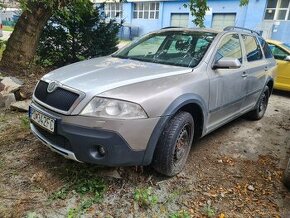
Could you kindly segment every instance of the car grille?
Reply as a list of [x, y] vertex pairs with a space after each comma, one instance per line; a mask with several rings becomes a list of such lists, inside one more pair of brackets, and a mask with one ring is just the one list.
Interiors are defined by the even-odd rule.
[[68, 139], [63, 136], [55, 134], [50, 133], [40, 127], [35, 124], [33, 124], [37, 131], [46, 139], [50, 142], [57, 146], [67, 150], [70, 151], [72, 151], [72, 148], [70, 143]]
[[69, 111], [69, 110], [74, 103], [79, 97], [79, 94], [69, 91], [60, 87], [57, 87], [53, 92], [49, 93], [47, 91], [48, 83], [44, 81], [40, 81], [37, 86], [35, 90], [34, 95], [38, 100], [54, 108], [64, 111]]

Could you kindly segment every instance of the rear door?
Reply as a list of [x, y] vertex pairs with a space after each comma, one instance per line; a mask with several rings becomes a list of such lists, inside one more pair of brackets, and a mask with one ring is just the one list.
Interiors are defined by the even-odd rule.
[[258, 41], [255, 36], [246, 34], [242, 34], [242, 41], [244, 46], [246, 65], [246, 69], [244, 75], [246, 82], [246, 89], [247, 91], [245, 100], [242, 106], [243, 110], [247, 110], [254, 107], [255, 103], [256, 104], [261, 92], [264, 87], [266, 81], [266, 77], [268, 69], [268, 63], [264, 57], [262, 50]]
[[209, 109], [210, 113], [209, 120], [209, 127], [208, 132], [216, 128], [238, 114], [241, 108], [246, 92], [246, 83], [243, 74], [245, 67], [243, 63], [242, 52], [242, 48], [240, 40], [239, 34], [235, 33], [231, 33], [226, 35], [222, 37], [219, 43], [213, 59], [212, 64], [222, 58], [235, 58], [239, 60], [242, 64], [240, 68], [236, 69], [210, 69], [211, 74], [210, 83], [210, 94]]

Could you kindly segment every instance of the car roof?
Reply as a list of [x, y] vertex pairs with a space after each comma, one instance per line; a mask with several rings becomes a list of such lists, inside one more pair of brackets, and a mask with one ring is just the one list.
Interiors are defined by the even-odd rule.
[[285, 46], [283, 42], [277, 40], [267, 39], [266, 41], [269, 43], [276, 45], [285, 50], [289, 52], [290, 52], [290, 49], [289, 48]]
[[161, 32], [174, 31], [179, 32], [177, 31], [193, 32], [205, 32], [220, 33], [221, 31], [216, 30], [209, 28], [190, 28], [174, 27], [166, 27], [156, 32]]
[[194, 32], [207, 32], [216, 33], [216, 34], [228, 32], [239, 33], [246, 33], [252, 35], [259, 35], [258, 33], [254, 31], [249, 29], [236, 27], [230, 27], [232, 26], [228, 27], [227, 27], [223, 30], [218, 30], [210, 28], [192, 28], [174, 27], [166, 27], [156, 32], [163, 32], [174, 31], [179, 32], [177, 31]]

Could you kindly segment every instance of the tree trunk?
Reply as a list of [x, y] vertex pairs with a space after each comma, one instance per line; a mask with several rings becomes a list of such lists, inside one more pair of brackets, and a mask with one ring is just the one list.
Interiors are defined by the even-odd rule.
[[35, 4], [30, 9], [23, 12], [18, 21], [9, 39], [0, 64], [2, 68], [6, 71], [11, 73], [16, 70], [23, 70], [27, 69], [29, 65], [33, 61], [38, 44], [41, 33], [48, 20], [52, 16], [52, 11], [47, 7], [42, 4]]

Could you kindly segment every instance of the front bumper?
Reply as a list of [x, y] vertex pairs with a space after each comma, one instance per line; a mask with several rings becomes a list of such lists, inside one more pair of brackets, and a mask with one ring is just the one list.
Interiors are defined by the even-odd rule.
[[[111, 121], [102, 121], [102, 127], [93, 125], [99, 125], [95, 118], [89, 118], [89, 121], [80, 116], [64, 116], [51, 111], [32, 102], [32, 107], [43, 113], [52, 117], [56, 118], [56, 130], [54, 134], [50, 133], [33, 123], [30, 124], [32, 133], [52, 150], [62, 155], [67, 158], [72, 159], [76, 161], [96, 164], [108, 166], [121, 166], [144, 165], [144, 158], [148, 142], [158, 119], [145, 119], [141, 120]], [[141, 141], [138, 143], [137, 137], [141, 137]], [[99, 152], [101, 146], [104, 154]], [[128, 141], [132, 141], [133, 145], [129, 144]], [[144, 142], [142, 139], [149, 139]], [[121, 135], [120, 132], [125, 134]], [[136, 125], [138, 122], [138, 128]], [[111, 129], [105, 127], [111, 127]]]

